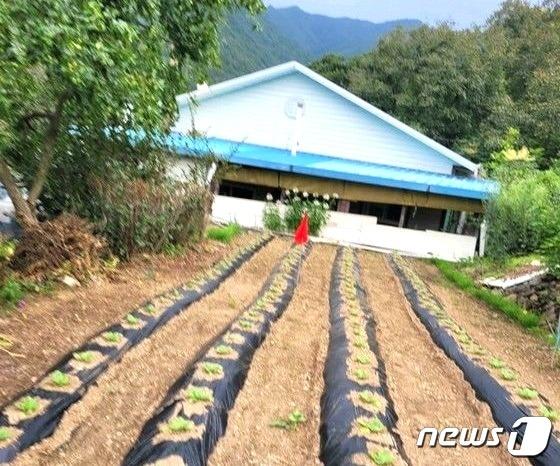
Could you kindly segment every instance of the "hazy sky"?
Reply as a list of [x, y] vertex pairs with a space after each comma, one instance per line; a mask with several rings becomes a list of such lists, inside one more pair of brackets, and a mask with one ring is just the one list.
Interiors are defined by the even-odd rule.
[[[282, 7], [296, 5], [309, 12], [322, 14], [337, 17], [344, 16], [378, 22], [394, 19], [405, 18], [414, 18], [430, 24], [446, 21], [453, 21], [457, 27], [467, 27], [475, 23], [481, 25], [501, 4], [503, 0], [443, 0], [439, 1], [427, 0], [265, 0], [265, 2], [277, 7]], [[539, 3], [535, 0], [531, 3]]]

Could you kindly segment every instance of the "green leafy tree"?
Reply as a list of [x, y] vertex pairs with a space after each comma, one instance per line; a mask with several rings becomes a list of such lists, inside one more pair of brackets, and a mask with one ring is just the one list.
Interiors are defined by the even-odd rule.
[[83, 0], [30, 0], [19, 2], [0, 2], [0, 181], [5, 187], [15, 207], [16, 216], [23, 228], [32, 228], [38, 224], [36, 208], [54, 163], [73, 146], [87, 144], [100, 138], [122, 140], [127, 130], [143, 131], [148, 137], [168, 128], [176, 116], [175, 96], [205, 74], [208, 68], [218, 61], [218, 27], [222, 18], [229, 9], [245, 8], [254, 14], [263, 8], [261, 0]]

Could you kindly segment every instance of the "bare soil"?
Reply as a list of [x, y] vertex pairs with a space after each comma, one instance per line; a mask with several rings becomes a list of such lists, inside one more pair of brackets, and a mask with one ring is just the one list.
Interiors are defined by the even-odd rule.
[[15, 460], [17, 465], [100, 465], [119, 464], [136, 440], [143, 426], [163, 400], [169, 388], [196, 360], [198, 353], [224, 331], [243, 308], [255, 298], [271, 267], [289, 247], [285, 240], [275, 239], [233, 275], [215, 292], [195, 304], [127, 353], [120, 363], [113, 365], [99, 378], [97, 386], [90, 389], [82, 399], [68, 410], [54, 435], [26, 451]]
[[209, 267], [233, 250], [247, 244], [256, 238], [256, 234], [250, 232], [237, 237], [228, 245], [212, 241], [206, 241], [192, 248], [184, 255], [174, 258], [163, 256], [141, 256], [126, 264], [111, 276], [102, 277], [81, 287], [61, 289], [51, 296], [37, 296], [30, 299], [23, 310], [16, 310], [0, 318], [0, 334], [15, 342], [8, 352], [0, 351], [0, 405], [4, 404], [20, 392], [29, 388], [65, 355], [111, 324], [119, 321], [125, 315], [151, 297], [184, 283], [201, 270]]
[[435, 344], [408, 304], [398, 280], [381, 254], [362, 252], [360, 256], [362, 267], [362, 278], [378, 328], [377, 333], [380, 351], [386, 365], [387, 379], [390, 395], [394, 402], [398, 420], [396, 425], [406, 452], [414, 465], [493, 465], [528, 464], [523, 461], [513, 459], [504, 448], [418, 448], [416, 443], [420, 429], [427, 427], [495, 427], [489, 406], [475, 398], [475, 394], [460, 370]]
[[485, 304], [466, 294], [445, 280], [435, 266], [421, 261], [414, 261], [413, 266], [422, 279], [427, 283], [432, 291], [444, 306], [449, 315], [471, 335], [479, 344], [504, 361], [507, 365], [520, 373], [520, 379], [537, 389], [547, 398], [555, 409], [560, 409], [560, 366], [554, 362], [551, 350], [541, 338], [530, 333], [503, 314], [498, 311], [491, 309]]
[[[323, 373], [328, 343], [329, 315], [328, 296], [331, 270], [336, 250], [333, 246], [315, 245], [303, 268], [299, 284], [292, 301], [279, 321], [275, 323], [261, 348], [256, 352], [245, 384], [230, 414], [226, 434], [219, 442], [209, 461], [210, 466], [251, 465], [304, 465], [321, 464], [319, 460], [320, 441], [319, 434], [320, 412], [320, 400], [323, 390]], [[295, 409], [301, 410], [308, 420], [297, 429], [289, 431], [271, 427], [273, 421], [286, 417]]]

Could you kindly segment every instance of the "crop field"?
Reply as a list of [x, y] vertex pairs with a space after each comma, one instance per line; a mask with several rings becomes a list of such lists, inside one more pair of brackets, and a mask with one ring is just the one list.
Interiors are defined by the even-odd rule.
[[[128, 307], [120, 300], [114, 316], [66, 341], [40, 361], [31, 358], [24, 373], [1, 361], [3, 382], [0, 421], [0, 462], [21, 465], [288, 465], [457, 465], [560, 464], [560, 370], [550, 363], [542, 341], [513, 322], [443, 284], [432, 265], [406, 258], [323, 244], [295, 246], [286, 238], [243, 233], [217, 256], [208, 254], [206, 266], [139, 304]], [[516, 419], [528, 415], [545, 416], [553, 423], [553, 433], [546, 450], [536, 458], [513, 458], [504, 446], [471, 448], [416, 445], [423, 428], [503, 428], [510, 432]], [[44, 345], [52, 348], [54, 344], [45, 334]]]

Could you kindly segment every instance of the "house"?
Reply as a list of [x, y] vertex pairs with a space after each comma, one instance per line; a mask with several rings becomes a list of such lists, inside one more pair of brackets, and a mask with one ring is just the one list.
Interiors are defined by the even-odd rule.
[[[398, 250], [421, 256], [436, 256], [454, 260], [475, 255], [481, 228], [466, 223], [467, 213], [480, 220], [486, 200], [497, 187], [493, 182], [479, 178], [479, 166], [413, 129], [297, 62], [290, 62], [211, 86], [201, 86], [194, 92], [178, 96], [180, 115], [174, 128], [173, 145], [178, 152], [187, 155], [204, 144], [209, 150], [228, 159], [240, 167], [223, 178], [214, 207], [214, 216], [220, 220], [236, 220], [248, 226], [259, 226], [264, 201], [268, 192], [279, 198], [283, 190], [295, 187], [309, 192], [338, 193], [339, 199], [329, 225], [324, 234], [328, 239], [347, 241], [383, 249]], [[192, 135], [204, 135], [203, 139]]]

